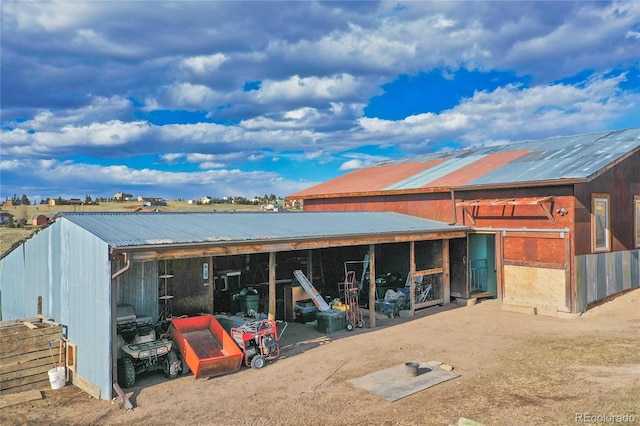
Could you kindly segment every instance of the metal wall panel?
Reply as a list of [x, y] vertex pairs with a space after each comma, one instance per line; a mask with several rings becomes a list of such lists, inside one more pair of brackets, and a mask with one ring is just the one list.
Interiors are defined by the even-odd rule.
[[132, 262], [129, 270], [116, 278], [116, 296], [117, 304], [132, 304], [138, 317], [148, 316], [156, 320], [159, 315], [158, 308], [159, 302], [159, 278], [158, 263], [155, 261], [149, 261], [145, 262]]
[[575, 274], [577, 297], [577, 312], [583, 312], [588, 305], [625, 290], [640, 287], [640, 262], [638, 261], [640, 250], [624, 251], [576, 256], [575, 260], [576, 276]]
[[[112, 390], [111, 371], [111, 277], [108, 245], [94, 235], [66, 220], [58, 220], [53, 224], [37, 233], [0, 261], [1, 279], [3, 283], [2, 312], [10, 319], [18, 319], [37, 315], [37, 299], [42, 296], [42, 314], [51, 318], [63, 325], [71, 342], [77, 346], [77, 373], [101, 389], [102, 398], [110, 399]], [[3, 300], [6, 286], [7, 300]]]

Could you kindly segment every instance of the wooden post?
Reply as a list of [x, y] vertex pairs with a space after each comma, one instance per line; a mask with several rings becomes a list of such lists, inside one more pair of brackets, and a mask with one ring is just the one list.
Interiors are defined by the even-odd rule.
[[[501, 304], [502, 303], [504, 295], [504, 252], [503, 248], [504, 244], [504, 236], [502, 232], [497, 232], [495, 236], [496, 246], [496, 268], [497, 290], [497, 297]], [[469, 276], [469, 270], [467, 267], [467, 276]]]
[[269, 252], [269, 282], [268, 319], [271, 320], [276, 320], [276, 252]]
[[369, 310], [370, 322], [369, 327], [373, 329], [376, 325], [376, 317], [375, 302], [376, 298], [375, 261], [375, 245], [370, 243], [369, 248], [369, 279], [370, 283], [369, 294]]
[[413, 317], [415, 310], [414, 306], [415, 304], [415, 283], [414, 279], [415, 267], [415, 242], [410, 240], [410, 312]]
[[451, 293], [450, 288], [450, 260], [449, 239], [444, 238], [443, 241], [443, 266], [443, 304], [449, 304], [451, 300], [450, 297]]
[[211, 304], [210, 307], [210, 312], [212, 315], [215, 311], [215, 294], [214, 283], [215, 285], [214, 276], [214, 259], [211, 255], [208, 259], [208, 278], [207, 282], [209, 287], [209, 299]]

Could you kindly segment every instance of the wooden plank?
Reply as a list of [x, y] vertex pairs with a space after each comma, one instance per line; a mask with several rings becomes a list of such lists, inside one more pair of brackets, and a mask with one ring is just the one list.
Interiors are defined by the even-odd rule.
[[96, 399], [100, 399], [101, 395], [100, 388], [89, 381], [75, 372], [72, 372], [71, 377], [71, 383], [90, 395]]
[[128, 410], [132, 410], [133, 406], [129, 399], [117, 383], [113, 383], [113, 388], [119, 396], [123, 399], [124, 405], [124, 407]]
[[538, 268], [551, 269], [558, 269], [565, 270], [567, 266], [563, 263], [538, 262], [527, 261], [508, 260], [504, 260], [503, 263], [504, 265], [521, 266], [534, 267]]
[[38, 335], [47, 335], [59, 333], [62, 334], [62, 327], [58, 326], [53, 326], [39, 327], [36, 329], [31, 330], [26, 328], [22, 324], [18, 327], [4, 327], [0, 329], [0, 340], [10, 337], [19, 338], [25, 338]]
[[17, 355], [42, 351], [49, 351], [48, 340], [44, 342], [38, 342], [27, 344], [21, 345], [15, 342], [12, 342], [7, 345], [3, 344], [3, 351], [0, 357], [0, 362], [5, 358]]
[[50, 352], [47, 347], [47, 350], [37, 351], [38, 352], [21, 353], [17, 355], [5, 357], [0, 358], [0, 365], [12, 365], [18, 363], [23, 363], [32, 360], [43, 358], [51, 359]]
[[30, 390], [39, 389], [50, 388], [50, 383], [48, 377], [44, 380], [31, 382], [32, 383], [25, 383], [2, 391], [2, 394], [11, 394], [19, 392], [22, 392]]
[[43, 363], [37, 364], [31, 367], [26, 367], [20, 370], [16, 370], [12, 372], [3, 373], [1, 377], [2, 383], [8, 382], [26, 377], [33, 376], [37, 376], [43, 374], [47, 374], [49, 370], [53, 368], [52, 360], [50, 358], [48, 363]]
[[32, 323], [24, 320], [22, 324], [32, 330], [35, 329], [39, 329], [37, 328], [39, 327]]
[[0, 392], [4, 393], [6, 391], [12, 392], [18, 389], [20, 390], [35, 389], [42, 386], [45, 384], [49, 383], [48, 371], [47, 369], [44, 373], [22, 377], [21, 378], [4, 381], [0, 382]]
[[42, 392], [38, 390], [31, 390], [29, 391], [21, 392], [8, 395], [0, 395], [0, 409], [26, 402], [40, 399], [44, 398]]
[[6, 363], [0, 364], [0, 379], [5, 380], [5, 374], [13, 373], [14, 372], [42, 366], [44, 365], [48, 366], [52, 366], [53, 361], [50, 356], [34, 359], [27, 359], [21, 362], [10, 363]]

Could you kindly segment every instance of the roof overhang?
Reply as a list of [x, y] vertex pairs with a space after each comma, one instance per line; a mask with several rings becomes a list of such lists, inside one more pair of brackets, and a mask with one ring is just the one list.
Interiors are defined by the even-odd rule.
[[243, 241], [227, 241], [199, 243], [166, 244], [160, 245], [155, 244], [128, 246], [112, 246], [110, 251], [114, 254], [128, 253], [133, 261], [139, 261], [157, 259], [168, 259], [233, 255], [302, 250], [318, 249], [335, 247], [420, 241], [457, 238], [464, 238], [470, 228], [457, 226], [453, 229], [449, 230], [444, 229], [440, 230], [394, 233], [373, 233], [366, 235], [321, 236], [300, 238], [274, 239]]

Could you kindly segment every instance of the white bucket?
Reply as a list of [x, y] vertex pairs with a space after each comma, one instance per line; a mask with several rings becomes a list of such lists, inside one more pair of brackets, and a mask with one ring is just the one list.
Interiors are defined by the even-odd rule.
[[65, 386], [65, 367], [57, 367], [48, 371], [49, 379], [52, 389], [59, 389]]

